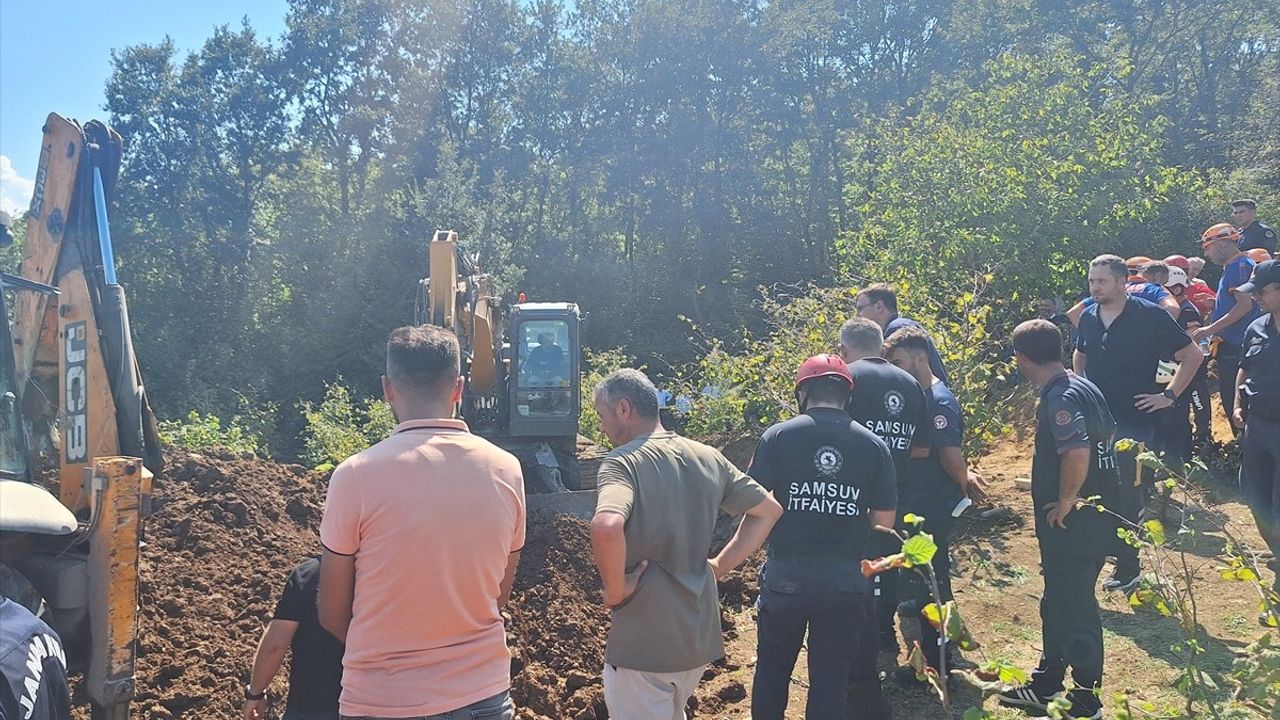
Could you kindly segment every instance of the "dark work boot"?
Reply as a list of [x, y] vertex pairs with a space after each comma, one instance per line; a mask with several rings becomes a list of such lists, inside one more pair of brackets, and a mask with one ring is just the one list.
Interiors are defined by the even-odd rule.
[[892, 708], [884, 697], [880, 683], [877, 679], [876, 681], [860, 681], [849, 684], [848, 691], [848, 707], [850, 720], [890, 720], [893, 716]]

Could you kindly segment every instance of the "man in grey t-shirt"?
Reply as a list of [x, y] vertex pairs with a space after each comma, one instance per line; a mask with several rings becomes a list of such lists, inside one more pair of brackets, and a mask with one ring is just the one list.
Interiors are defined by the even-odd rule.
[[[599, 468], [597, 510], [590, 527], [594, 554], [603, 581], [604, 604], [613, 610], [603, 675], [606, 706], [614, 720], [680, 720], [707, 663], [724, 656], [716, 581], [737, 566], [763, 544], [783, 510], [767, 491], [736, 468], [715, 449], [666, 431], [659, 420], [656, 388], [642, 372], [625, 368], [610, 375], [596, 387], [594, 400], [603, 430], [615, 447]], [[708, 559], [717, 516], [721, 510], [732, 515], [746, 514], [735, 536], [715, 558]]]

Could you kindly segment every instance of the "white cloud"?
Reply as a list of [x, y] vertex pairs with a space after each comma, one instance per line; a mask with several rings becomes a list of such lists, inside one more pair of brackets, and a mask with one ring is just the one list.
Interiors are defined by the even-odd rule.
[[16, 217], [26, 211], [30, 204], [32, 194], [34, 190], [34, 180], [21, 177], [14, 168], [10, 158], [4, 155], [0, 155], [0, 207], [9, 212]]

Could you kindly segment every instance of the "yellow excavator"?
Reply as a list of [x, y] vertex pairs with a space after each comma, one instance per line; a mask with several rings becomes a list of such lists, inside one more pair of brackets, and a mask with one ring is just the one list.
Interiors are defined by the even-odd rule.
[[588, 517], [594, 510], [595, 471], [604, 452], [578, 435], [582, 399], [580, 392], [580, 329], [583, 317], [577, 305], [570, 302], [527, 302], [524, 295], [504, 313], [500, 313], [490, 276], [480, 271], [476, 257], [463, 254], [455, 231], [439, 230], [429, 243], [429, 277], [420, 281], [414, 321], [449, 328], [457, 334], [462, 350], [465, 384], [460, 413], [471, 429], [518, 457], [524, 470], [529, 510], [543, 508]]
[[94, 720], [127, 720], [135, 686], [139, 552], [153, 475], [162, 463], [155, 420], [149, 408], [134, 351], [124, 290], [117, 280], [107, 212], [121, 161], [121, 135], [96, 120], [83, 125], [51, 113], [46, 121], [32, 200], [28, 211], [19, 275], [0, 275], [0, 313], [13, 321], [0, 324], [0, 502], [6, 502], [0, 527], [0, 562], [4, 565], [5, 591], [27, 595], [62, 639], [72, 671], [80, 670]]

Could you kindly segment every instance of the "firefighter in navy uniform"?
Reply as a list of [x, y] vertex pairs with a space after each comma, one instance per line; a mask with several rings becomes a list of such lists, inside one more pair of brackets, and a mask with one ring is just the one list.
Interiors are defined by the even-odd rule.
[[[851, 417], [885, 441], [893, 458], [898, 484], [906, 483], [910, 470], [910, 457], [927, 457], [932, 427], [929, 402], [918, 382], [908, 373], [882, 358], [883, 335], [879, 324], [864, 318], [856, 318], [845, 322], [840, 331], [840, 351], [853, 379], [854, 389], [847, 409]], [[896, 589], [897, 572], [879, 573], [874, 579], [877, 624], [867, 626], [868, 635], [860, 647], [870, 654], [854, 661], [854, 672], [865, 671], [868, 658], [874, 666], [876, 649], [896, 655], [899, 650], [894, 627], [894, 618], [897, 604]], [[894, 539], [885, 534], [876, 534], [871, 541], [871, 557], [880, 557], [896, 552]]]
[[1252, 249], [1264, 249], [1270, 256], [1275, 256], [1277, 251], [1277, 238], [1274, 230], [1256, 219], [1256, 202], [1251, 199], [1240, 199], [1231, 203], [1232, 209], [1233, 222], [1238, 228], [1240, 235], [1238, 245], [1240, 250], [1246, 252]]
[[[1242, 355], [1236, 383], [1237, 400], [1232, 421], [1242, 432], [1241, 490], [1252, 512], [1261, 535], [1275, 557], [1280, 557], [1280, 260], [1271, 260], [1255, 266], [1249, 281], [1237, 289], [1251, 294], [1265, 314], [1253, 321], [1246, 330], [1242, 344]], [[1276, 570], [1276, 561], [1272, 560], [1272, 571]]]
[[769, 537], [758, 605], [758, 647], [752, 695], [752, 717], [758, 720], [783, 720], [792, 672], [807, 633], [809, 685], [805, 716], [811, 720], [845, 720], [847, 706], [855, 718], [887, 718], [891, 712], [874, 673], [868, 681], [849, 683], [850, 663], [863, 626], [872, 623], [873, 605], [870, 581], [860, 573], [860, 563], [867, 555], [873, 525], [892, 526], [895, 518], [896, 488], [893, 460], [884, 441], [849, 417], [845, 409], [854, 383], [844, 362], [836, 356], [820, 355], [804, 361], [795, 377], [796, 398], [802, 415], [768, 428], [759, 442], [747, 473], [772, 493], [784, 511]]
[[66, 669], [66, 659], [58, 634], [24, 607], [7, 598], [0, 597], [0, 718], [35, 720], [65, 720], [70, 717], [70, 699]]
[[[1116, 524], [1111, 515], [1088, 508], [1076, 509], [1078, 500], [1098, 495], [1103, 506], [1118, 490], [1119, 477], [1113, 443], [1116, 426], [1101, 390], [1089, 380], [1068, 372], [1060, 360], [1061, 336], [1059, 330], [1045, 320], [1030, 320], [1019, 325], [1012, 334], [1015, 356], [1021, 375], [1040, 388], [1032, 469], [1032, 498], [1045, 587], [1040, 606], [1042, 625], [1042, 657], [1030, 683], [1000, 693], [1000, 702], [1043, 714], [1051, 698], [1064, 692], [1071, 703], [1068, 718], [1102, 718], [1102, 706], [1096, 692], [1100, 687], [1103, 673], [1103, 638], [1095, 588]], [[1064, 685], [1069, 667], [1074, 685]]]

